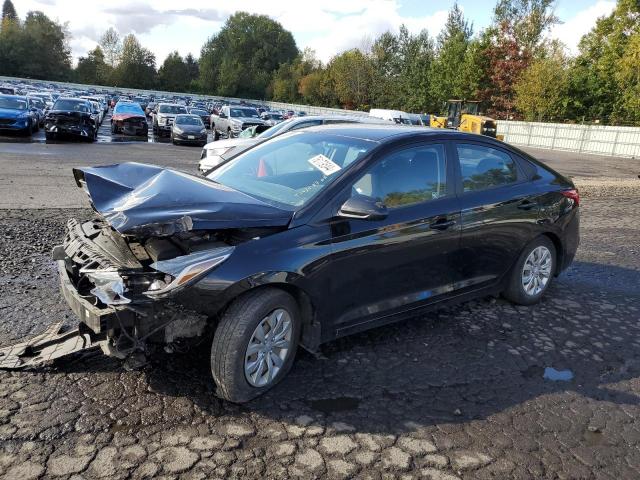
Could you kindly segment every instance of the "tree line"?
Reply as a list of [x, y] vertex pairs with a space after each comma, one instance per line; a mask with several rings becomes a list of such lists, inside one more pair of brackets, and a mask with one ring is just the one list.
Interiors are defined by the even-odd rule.
[[554, 12], [554, 0], [497, 0], [490, 26], [477, 32], [455, 3], [442, 30], [435, 38], [426, 30], [412, 34], [404, 25], [396, 32], [386, 32], [373, 39], [363, 38], [360, 46], [338, 54], [325, 63], [319, 61], [311, 50], [300, 51], [291, 33], [269, 17], [240, 12], [230, 16], [220, 31], [210, 37], [201, 48], [199, 59], [173, 52], [157, 67], [155, 55], [130, 34], [123, 38], [112, 28], [106, 31], [95, 48], [79, 59], [76, 68], [72, 67], [68, 29], [38, 12], [29, 12], [24, 20], [18, 18], [10, 0], [5, 0], [0, 35], [0, 74], [50, 80], [68, 80], [82, 83], [261, 99], [354, 109], [389, 108], [413, 112], [442, 113], [446, 100], [454, 98], [480, 100], [484, 112], [499, 119], [511, 118], [533, 120], [640, 124], [640, 0], [619, 0], [612, 14], [599, 19], [593, 29], [581, 39], [577, 55], [571, 56], [560, 42], [549, 40], [547, 34], [559, 21]]

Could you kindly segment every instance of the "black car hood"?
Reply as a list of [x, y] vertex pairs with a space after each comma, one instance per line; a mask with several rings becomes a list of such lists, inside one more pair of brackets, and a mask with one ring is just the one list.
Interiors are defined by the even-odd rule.
[[87, 192], [94, 208], [114, 229], [123, 234], [146, 236], [159, 236], [172, 235], [181, 231], [256, 227], [285, 226], [290, 222], [293, 212], [275, 207], [238, 191], [206, 179], [170, 169], [139, 163], [123, 163], [108, 166], [77, 168], [73, 170], [77, 185]]
[[193, 125], [179, 124], [181, 125], [176, 125], [175, 128], [179, 128], [181, 130], [185, 133], [200, 133], [203, 128], [205, 128], [204, 125], [200, 126], [201, 125]]

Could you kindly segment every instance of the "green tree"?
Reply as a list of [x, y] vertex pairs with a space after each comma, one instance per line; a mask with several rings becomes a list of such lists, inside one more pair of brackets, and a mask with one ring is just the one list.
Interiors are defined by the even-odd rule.
[[302, 53], [295, 58], [293, 62], [282, 64], [274, 74], [271, 82], [268, 88], [268, 97], [278, 101], [295, 103], [303, 101], [300, 85], [302, 78], [321, 68], [321, 64], [315, 57], [315, 52], [310, 49], [305, 49]]
[[158, 71], [158, 78], [159, 88], [169, 91], [178, 92], [183, 92], [187, 90], [190, 84], [189, 71], [186, 63], [176, 50], [168, 55], [161, 66]]
[[548, 55], [535, 59], [523, 73], [515, 86], [515, 105], [527, 121], [556, 121], [562, 119], [565, 105], [564, 100], [567, 94], [568, 80], [567, 62], [559, 49]]
[[616, 77], [619, 86], [623, 92], [615, 106], [614, 113], [615, 117], [624, 122], [629, 122], [640, 125], [640, 32], [636, 32], [629, 37], [627, 45], [622, 56], [617, 62]]
[[220, 31], [206, 42], [202, 49], [200, 57], [200, 84], [204, 91], [221, 95], [257, 98], [264, 96], [273, 74], [282, 64], [294, 61], [298, 53], [293, 35], [283, 28], [281, 24], [264, 15], [252, 15], [245, 12], [239, 12], [230, 17]]
[[18, 17], [14, 6], [11, 0], [5, 0], [3, 4], [2, 11], [2, 20], [8, 19], [10, 20], [17, 21]]
[[577, 119], [598, 120], [605, 122], [617, 122], [634, 121], [634, 112], [629, 110], [629, 103], [633, 90], [633, 75], [629, 76], [629, 63], [622, 60], [626, 55], [630, 55], [629, 61], [633, 67], [633, 47], [629, 47], [640, 30], [640, 3], [636, 0], [618, 0], [615, 10], [608, 16], [599, 19], [593, 29], [581, 39], [579, 46], [580, 52], [574, 61], [570, 70], [570, 85], [569, 96], [571, 100], [570, 106], [571, 116]]
[[28, 13], [23, 25], [22, 40], [24, 44], [22, 48], [23, 56], [21, 70], [22, 75], [31, 78], [54, 80], [68, 80], [71, 74], [71, 51], [67, 43], [68, 35], [65, 26], [51, 20], [42, 12], [35, 11]]
[[494, 10], [494, 24], [506, 26], [509, 33], [521, 49], [525, 50], [530, 54], [535, 53], [540, 46], [545, 33], [554, 25], [560, 22], [554, 11], [555, 0], [498, 0]]
[[332, 58], [327, 67], [329, 78], [337, 99], [343, 108], [352, 109], [361, 109], [368, 110], [370, 107], [371, 99], [370, 95], [374, 69], [373, 63], [370, 58], [357, 49], [353, 49], [344, 52]]
[[465, 77], [461, 73], [461, 59], [466, 59], [467, 54], [473, 33], [473, 27], [466, 21], [462, 12], [456, 2], [449, 12], [444, 28], [437, 38], [437, 59], [432, 63], [431, 74], [431, 92], [433, 100], [438, 105], [443, 105], [449, 98], [473, 98], [476, 92], [466, 81]]
[[81, 83], [97, 85], [105, 85], [109, 84], [111, 80], [112, 70], [110, 66], [106, 63], [104, 53], [100, 46], [96, 46], [92, 51], [88, 52], [87, 57], [80, 57], [75, 72], [75, 77], [78, 82]]
[[190, 52], [184, 59], [186, 65], [189, 85], [187, 90], [194, 92], [200, 91], [199, 82], [198, 83], [199, 75], [199, 66], [198, 62]]
[[142, 46], [133, 34], [129, 34], [124, 38], [122, 51], [118, 65], [114, 72], [114, 82], [116, 86], [136, 88], [154, 88], [156, 79], [155, 58], [152, 52]]

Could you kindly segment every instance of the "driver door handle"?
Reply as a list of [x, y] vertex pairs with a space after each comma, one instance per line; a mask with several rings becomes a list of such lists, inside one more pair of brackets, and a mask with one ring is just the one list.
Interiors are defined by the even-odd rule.
[[441, 218], [436, 221], [428, 225], [431, 229], [443, 231], [455, 225], [457, 221], [453, 220], [449, 220], [445, 218]]

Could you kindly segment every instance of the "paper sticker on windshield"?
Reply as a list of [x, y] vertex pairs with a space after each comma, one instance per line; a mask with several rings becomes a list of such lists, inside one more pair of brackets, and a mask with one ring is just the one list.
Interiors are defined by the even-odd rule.
[[321, 154], [316, 156], [309, 159], [308, 162], [314, 167], [322, 172], [326, 177], [341, 170], [341, 167], [335, 163], [327, 157]]

